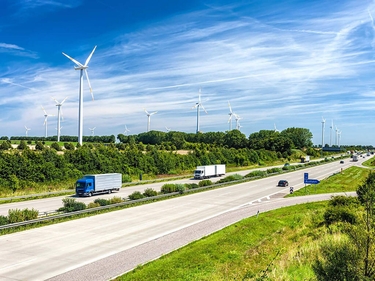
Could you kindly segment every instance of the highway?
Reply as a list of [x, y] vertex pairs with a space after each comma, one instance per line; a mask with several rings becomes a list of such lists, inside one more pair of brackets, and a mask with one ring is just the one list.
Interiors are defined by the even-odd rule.
[[[303, 173], [308, 172], [310, 178], [321, 180], [352, 165], [360, 165], [363, 160], [361, 157], [358, 162], [350, 162], [346, 159], [343, 165], [337, 161], [327, 164], [245, 183], [140, 206], [86, 218], [71, 221], [7, 235], [0, 236], [0, 280], [45, 280], [51, 278], [51, 280], [106, 280], [121, 273], [105, 266], [94, 268], [100, 272], [93, 276], [94, 270], [83, 271], [73, 279], [67, 275], [80, 269], [85, 269], [101, 261], [106, 261], [117, 255], [155, 241], [162, 241], [162, 238], [187, 229], [233, 212], [253, 203], [258, 204], [258, 209], [274, 200], [279, 203], [273, 207], [296, 203], [298, 199], [279, 199], [285, 194], [289, 192], [289, 187], [284, 188], [275, 186], [280, 178], [286, 179], [296, 190], [303, 187]], [[135, 257], [141, 255], [148, 256], [148, 252], [141, 253], [137, 251], [131, 258], [136, 261]], [[38, 200], [37, 206], [43, 202], [52, 201], [48, 200]], [[131, 269], [120, 265], [123, 271]], [[148, 186], [142, 186], [143, 191]], [[255, 214], [248, 212], [247, 216]], [[172, 250], [165, 249], [164, 253]], [[192, 240], [200, 238], [195, 236]]]

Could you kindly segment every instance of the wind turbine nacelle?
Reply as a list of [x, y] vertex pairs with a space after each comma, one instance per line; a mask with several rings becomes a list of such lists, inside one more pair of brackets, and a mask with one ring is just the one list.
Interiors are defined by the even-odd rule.
[[74, 69], [77, 70], [83, 70], [88, 68], [88, 66], [75, 66]]

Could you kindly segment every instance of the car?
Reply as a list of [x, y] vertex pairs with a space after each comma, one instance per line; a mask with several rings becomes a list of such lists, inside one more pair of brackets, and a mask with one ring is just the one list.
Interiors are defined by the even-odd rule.
[[342, 160], [341, 159], [340, 164], [344, 164], [344, 161]]
[[277, 187], [278, 186], [285, 187], [289, 185], [288, 181], [286, 180], [279, 180]]

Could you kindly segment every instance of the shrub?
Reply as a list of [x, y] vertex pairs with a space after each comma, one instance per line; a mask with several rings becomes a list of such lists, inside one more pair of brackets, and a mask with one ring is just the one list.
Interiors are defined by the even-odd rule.
[[50, 147], [53, 149], [55, 149], [57, 151], [61, 151], [62, 150], [60, 146], [57, 142], [53, 142], [55, 143], [52, 143]]
[[181, 194], [183, 194], [186, 190], [186, 188], [184, 184], [176, 184], [175, 187], [176, 185], [176, 190]]
[[87, 205], [87, 207], [88, 209], [93, 208], [100, 207], [100, 204], [99, 203], [91, 202]]
[[8, 219], [9, 223], [14, 223], [21, 222], [25, 221], [24, 214], [21, 209], [9, 209], [8, 212]]
[[267, 172], [265, 171], [255, 170], [257, 171], [253, 171], [246, 175], [245, 174], [245, 178], [259, 177], [263, 177], [267, 175]]
[[238, 174], [235, 174], [228, 176], [219, 180], [217, 183], [221, 183], [230, 182], [238, 180], [242, 180], [244, 177]]
[[178, 191], [176, 189], [176, 185], [174, 184], [166, 183], [168, 184], [164, 184], [161, 188], [161, 193], [165, 194], [174, 192]]
[[132, 182], [132, 180], [131, 176], [127, 174], [123, 174], [122, 177], [122, 181], [123, 183], [128, 182]]
[[110, 204], [115, 204], [122, 203], [123, 201], [123, 199], [121, 197], [115, 196], [114, 197], [110, 199]]
[[30, 220], [37, 219], [39, 215], [39, 211], [33, 208], [31, 209], [30, 209], [27, 208], [22, 210], [24, 215], [24, 220]]
[[209, 186], [213, 184], [211, 180], [205, 179], [207, 180], [201, 180], [198, 185], [199, 185], [199, 187]]
[[273, 168], [267, 169], [267, 172], [268, 174], [279, 173], [283, 170], [280, 168], [274, 167], [276, 168]]
[[8, 220], [7, 216], [0, 215], [0, 226], [3, 225], [5, 225], [9, 223]]
[[190, 183], [185, 183], [186, 188], [189, 189], [194, 189], [199, 187], [199, 185], [195, 183], [192, 183], [188, 184]]
[[155, 190], [151, 188], [147, 188], [146, 190], [145, 188], [143, 195], [146, 197], [150, 197], [155, 196], [157, 195], [157, 191], [155, 191]]
[[95, 199], [94, 202], [95, 203], [97, 203], [101, 206], [105, 206], [111, 204], [110, 200], [105, 199], [101, 198], [97, 198], [99, 199]]
[[82, 202], [78, 202], [73, 198], [65, 198], [61, 201], [63, 201], [64, 206], [58, 209], [58, 211], [69, 212], [77, 211], [86, 209], [86, 204]]
[[127, 197], [131, 200], [136, 200], [144, 198], [143, 194], [142, 193], [138, 191], [135, 191]]
[[64, 143], [64, 148], [67, 150], [75, 150], [75, 148], [73, 144], [71, 143]]

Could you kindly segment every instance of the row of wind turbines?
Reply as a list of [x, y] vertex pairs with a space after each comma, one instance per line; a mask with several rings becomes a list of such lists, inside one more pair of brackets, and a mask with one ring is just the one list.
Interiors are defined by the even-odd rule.
[[[84, 72], [91, 94], [92, 100], [94, 100], [94, 97], [92, 89], [87, 70], [88, 69], [88, 65], [97, 47], [96, 45], [89, 55], [84, 64], [81, 63], [76, 60], [63, 52], [61, 53], [65, 56], [75, 64], [74, 69], [80, 71], [79, 96], [78, 131], [78, 141], [82, 146], [83, 126], [83, 74]], [[58, 141], [60, 141], [61, 125], [61, 118], [63, 118], [62, 111], [61, 107], [67, 98], [60, 102], [55, 99], [54, 100], [58, 109], [57, 122], [57, 135]], [[200, 107], [207, 113], [202, 103], [201, 98], [201, 88], [199, 91], [198, 102], [192, 107], [197, 109], [197, 123], [196, 132], [200, 132], [199, 124], [200, 120]], [[241, 126], [239, 120], [241, 119], [239, 115], [233, 112], [229, 102], [228, 103], [230, 111], [228, 123], [229, 123], [229, 129], [232, 130], [232, 118], [234, 117], [236, 121], [236, 129], [240, 130]], [[53, 116], [48, 114], [42, 106], [42, 110], [44, 111], [44, 116], [45, 136], [48, 137], [48, 117]], [[144, 109], [147, 116], [147, 131], [150, 131], [151, 121], [151, 116], [157, 113], [157, 111], [149, 113], [148, 111]], [[90, 129], [92, 135], [94, 135], [94, 131], [96, 127]], [[125, 125], [124, 135], [129, 131]], [[30, 129], [25, 126], [27, 136]], [[166, 127], [167, 131], [171, 130]]]
[[[340, 146], [340, 142], [341, 136], [342, 131], [339, 130], [337, 126], [336, 125], [335, 134], [335, 145]], [[325, 144], [324, 145], [324, 140], [325, 124], [326, 120], [322, 117], [322, 148], [323, 148]], [[334, 127], [333, 120], [332, 120], [330, 128], [330, 139], [329, 146], [332, 146], [332, 136], [334, 129]]]

